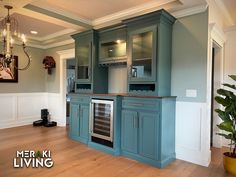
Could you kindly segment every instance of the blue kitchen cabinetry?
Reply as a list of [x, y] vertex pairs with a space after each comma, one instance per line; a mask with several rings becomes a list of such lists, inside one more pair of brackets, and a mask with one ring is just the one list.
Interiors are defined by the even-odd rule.
[[[112, 101], [113, 106], [113, 113], [110, 117], [110, 121], [112, 122], [111, 127], [109, 127], [110, 131], [111, 129], [113, 130], [109, 132], [109, 136], [111, 136], [111, 140], [106, 140], [102, 138], [96, 136], [96, 129], [91, 127], [92, 125], [96, 127], [96, 123], [97, 121], [101, 121], [108, 118], [109, 117], [104, 117], [99, 120], [100, 119], [95, 120], [96, 116], [91, 113], [90, 114], [90, 130], [88, 146], [105, 152], [114, 155], [120, 155], [121, 133], [121, 96], [117, 95], [105, 95], [93, 94], [95, 95], [91, 95], [91, 100], [105, 101]], [[91, 108], [91, 111], [97, 112], [101, 112], [105, 111], [105, 114], [109, 114], [108, 109], [107, 110], [102, 108], [95, 109], [95, 107], [93, 107], [93, 111]], [[98, 123], [97, 125], [99, 130], [100, 129], [100, 125]], [[103, 130], [100, 131], [104, 131], [106, 128], [105, 126]], [[104, 104], [102, 103], [97, 103], [100, 104]]]
[[87, 31], [72, 35], [72, 37], [75, 41], [75, 51], [76, 67], [75, 71], [76, 73], [76, 77], [75, 92], [80, 93], [106, 93], [107, 91], [108, 85], [107, 81], [108, 79], [107, 68], [105, 68], [99, 67], [98, 62], [98, 32], [95, 30], [89, 30]]
[[127, 35], [126, 28], [124, 25], [120, 25], [118, 26], [110, 27], [103, 29], [99, 30], [99, 64], [103, 66], [117, 65], [120, 64], [126, 64], [127, 60], [127, 56], [126, 47]]
[[172, 26], [176, 19], [168, 13], [164, 9], [140, 16], [125, 20], [122, 22], [127, 26], [128, 40], [127, 44], [128, 58], [127, 66], [128, 72], [128, 92], [132, 94], [141, 95], [170, 96], [171, 70], [172, 32]]
[[89, 135], [89, 108], [90, 98], [89, 96], [74, 94], [70, 94], [71, 101], [70, 112], [71, 112], [70, 117], [70, 122], [69, 126], [70, 126], [69, 136], [73, 139], [81, 142], [86, 144], [88, 143]]
[[163, 167], [165, 166], [175, 159], [175, 97], [169, 97], [147, 98], [127, 97], [123, 97], [122, 102], [122, 108], [121, 131], [121, 149], [122, 155], [153, 165], [159, 167]]

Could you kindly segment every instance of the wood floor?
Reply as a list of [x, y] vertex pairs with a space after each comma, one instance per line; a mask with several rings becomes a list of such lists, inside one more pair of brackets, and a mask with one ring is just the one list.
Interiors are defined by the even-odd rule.
[[[60, 127], [47, 128], [43, 127], [22, 126], [22, 127], [13, 128], [0, 130], [0, 177], [26, 177], [30, 176], [37, 177], [229, 177], [231, 176], [224, 172], [222, 165], [221, 149], [213, 149], [212, 152], [213, 156], [211, 165], [207, 168], [179, 160], [176, 160], [167, 167], [163, 169], [159, 169], [124, 157], [115, 157], [95, 150], [75, 141], [70, 140], [67, 136], [67, 132], [66, 128]], [[50, 169], [44, 168], [13, 168], [13, 159], [16, 155], [16, 150], [51, 150], [54, 162], [54, 166]]]

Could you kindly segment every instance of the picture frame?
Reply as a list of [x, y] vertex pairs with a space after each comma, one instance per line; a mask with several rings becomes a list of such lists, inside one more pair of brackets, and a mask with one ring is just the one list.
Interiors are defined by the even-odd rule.
[[18, 69], [17, 71], [18, 63], [18, 56], [14, 56], [14, 60], [7, 66], [4, 66], [2, 60], [3, 62], [3, 56], [4, 55], [0, 54], [0, 83], [17, 83], [18, 81]]

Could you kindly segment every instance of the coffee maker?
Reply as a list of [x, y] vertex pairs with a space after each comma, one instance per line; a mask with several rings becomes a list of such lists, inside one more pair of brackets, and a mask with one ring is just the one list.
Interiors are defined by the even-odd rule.
[[49, 115], [50, 117], [48, 110], [49, 109], [41, 109], [41, 120], [38, 120], [33, 122], [33, 126], [39, 126], [52, 127], [57, 125], [57, 122], [51, 121], [49, 119]]

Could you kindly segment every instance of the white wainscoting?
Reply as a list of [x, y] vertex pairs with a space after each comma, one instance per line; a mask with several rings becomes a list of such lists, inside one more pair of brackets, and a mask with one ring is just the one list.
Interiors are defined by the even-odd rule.
[[1, 99], [0, 106], [0, 129], [5, 128], [14, 127], [23, 125], [32, 124], [33, 121], [38, 120], [40, 119], [41, 109], [46, 108], [47, 108], [47, 93], [9, 93], [7, 94], [0, 94], [0, 101]]
[[66, 124], [66, 118], [62, 115], [66, 115], [63, 113], [64, 109], [65, 111], [64, 106], [66, 106], [66, 102], [65, 104], [62, 99], [62, 95], [59, 93], [48, 93], [48, 110], [51, 115], [51, 120], [56, 121], [59, 127], [60, 126], [65, 126]]
[[176, 106], [176, 158], [197, 164], [205, 166], [209, 165], [211, 153], [210, 148], [210, 122], [207, 117], [207, 108], [206, 103], [184, 102], [177, 101]]

